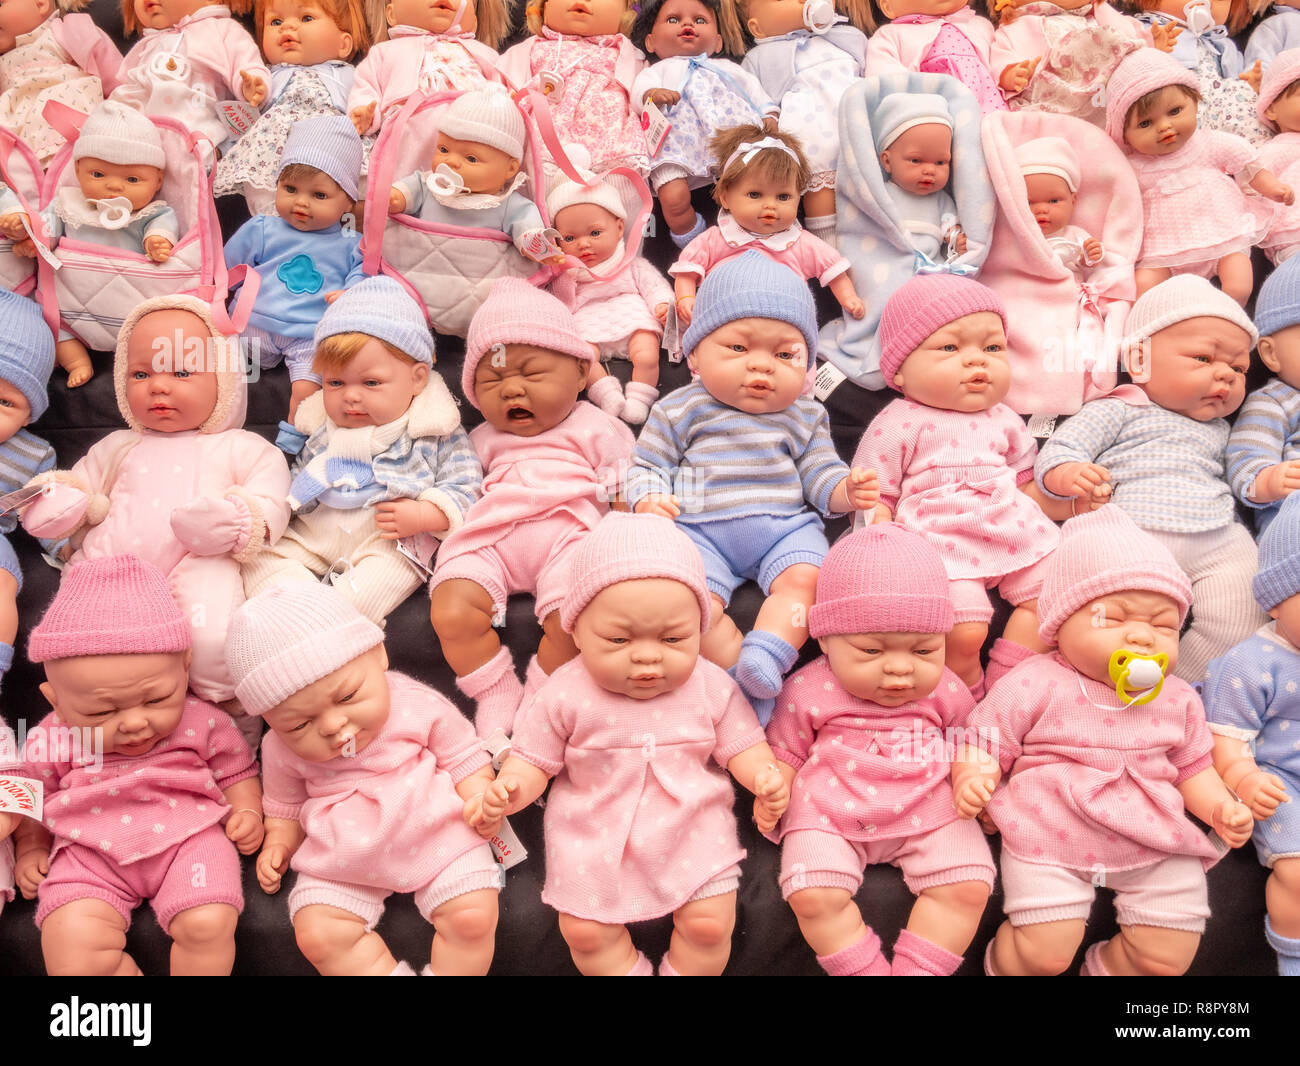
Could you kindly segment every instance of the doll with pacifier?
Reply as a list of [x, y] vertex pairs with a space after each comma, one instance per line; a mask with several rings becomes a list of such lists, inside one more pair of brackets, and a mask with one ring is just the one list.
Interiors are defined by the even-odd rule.
[[1085, 282], [1093, 270], [1103, 262], [1104, 249], [1099, 239], [1071, 223], [1081, 181], [1081, 172], [1077, 156], [1066, 139], [1061, 137], [1045, 137], [1022, 142], [1015, 150], [1016, 162], [1024, 179], [1030, 211], [1052, 251], [1063, 265], [1072, 272], [1080, 283]]
[[482, 797], [465, 804], [466, 820], [484, 834], [493, 832], [503, 816], [521, 810], [550, 789], [545, 811], [546, 879], [541, 900], [559, 912], [559, 925], [579, 972], [593, 976], [650, 976], [655, 969], [628, 932], [629, 924], [673, 914], [674, 929], [668, 951], [659, 964], [659, 976], [721, 975], [730, 955], [743, 851], [737, 837], [732, 777], [755, 796], [752, 813], [761, 831], [773, 827], [791, 798], [750, 706], [732, 679], [700, 654], [701, 635], [709, 626], [710, 596], [701, 559], [686, 536], [661, 516], [609, 514], [573, 553], [573, 580], [561, 606], [561, 623], [578, 647], [578, 658], [560, 667], [519, 710], [512, 753]]
[[[1277, 130], [1276, 134], [1259, 149], [1259, 162], [1283, 182], [1293, 187], [1300, 178], [1300, 103], [1300, 47], [1280, 53], [1270, 64], [1262, 80], [1258, 105], [1259, 116], [1269, 127]], [[1273, 263], [1280, 263], [1293, 255], [1300, 246], [1300, 209], [1293, 203], [1278, 208], [1270, 226], [1258, 245]]]
[[297, 873], [287, 904], [299, 948], [322, 975], [415, 975], [409, 963], [397, 960], [375, 929], [392, 892], [412, 893], [420, 915], [435, 928], [426, 976], [485, 976], [492, 961], [502, 872], [488, 845], [463, 823], [462, 808], [492, 782], [492, 771], [471, 726], [446, 698], [410, 677], [390, 671], [381, 628], [361, 615], [337, 589], [312, 582], [279, 586], [247, 600], [231, 622], [227, 653], [240, 702], [270, 727], [263, 741], [266, 835], [257, 862], [257, 880], [267, 894], [277, 893], [289, 868]]
[[718, 264], [752, 250], [791, 269], [802, 279], [816, 279], [829, 289], [846, 313], [860, 319], [866, 311], [849, 274], [850, 264], [834, 247], [797, 221], [799, 193], [809, 183], [809, 165], [797, 139], [786, 133], [767, 134], [761, 127], [743, 126], [721, 131], [709, 145], [720, 163], [713, 196], [720, 207], [718, 222], [687, 244], [668, 273], [674, 278], [677, 317], [685, 324], [690, 324], [697, 288]]
[[[1210, 911], [1205, 872], [1230, 847], [1240, 847], [1251, 835], [1251, 811], [1234, 797], [1211, 763], [1213, 743], [1200, 699], [1188, 683], [1171, 673], [1179, 659], [1178, 632], [1192, 602], [1192, 588], [1172, 555], [1117, 508], [1110, 507], [1066, 521], [1039, 598], [1040, 638], [1056, 651], [1024, 660], [998, 681], [967, 719], [966, 730], [987, 738], [959, 749], [952, 773], [957, 812], [968, 819], [986, 808], [1002, 837], [1000, 868], [1006, 918], [985, 954], [988, 975], [1056, 975], [1066, 970], [1083, 940], [1097, 885], [1114, 891], [1119, 936], [1088, 946], [1081, 974], [1091, 976], [1182, 975], [1193, 962]], [[1214, 828], [1210, 837], [1187, 814]]]
[[243, 905], [239, 853], [255, 852], [263, 838], [262, 797], [255, 755], [225, 713], [186, 690], [193, 649], [191, 630], [202, 628], [203, 618], [184, 615], [158, 568], [131, 555], [110, 555], [72, 565], [29, 641], [28, 658], [44, 665], [46, 679], [39, 688], [53, 711], [27, 734], [21, 774], [44, 782], [43, 827], [20, 839], [15, 878], [26, 899], [38, 898], [36, 913], [46, 971], [51, 975], [129, 976], [141, 972], [124, 948], [134, 909], [147, 899], [163, 932], [171, 939], [171, 975], [229, 975], [235, 959], [235, 927]]
[[[564, 178], [547, 195], [547, 210], [559, 235], [558, 248], [581, 264], [566, 271], [551, 288], [572, 310], [582, 335], [599, 350], [586, 386], [589, 400], [605, 411], [635, 425], [643, 423], [658, 395], [662, 328], [675, 297], [671, 285], [648, 260], [639, 255], [626, 264], [626, 207], [615, 185], [589, 175], [590, 184], [580, 184]], [[632, 364], [632, 378], [625, 390], [601, 363], [608, 358], [629, 359]]]

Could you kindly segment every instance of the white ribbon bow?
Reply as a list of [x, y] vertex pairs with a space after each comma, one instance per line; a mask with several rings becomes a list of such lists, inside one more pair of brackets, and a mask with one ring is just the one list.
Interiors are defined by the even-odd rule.
[[742, 142], [725, 162], [720, 173], [725, 173], [734, 161], [739, 157], [744, 165], [748, 165], [757, 154], [763, 150], [772, 149], [783, 151], [797, 161], [796, 153], [786, 143], [772, 136], [767, 136], [756, 142]]

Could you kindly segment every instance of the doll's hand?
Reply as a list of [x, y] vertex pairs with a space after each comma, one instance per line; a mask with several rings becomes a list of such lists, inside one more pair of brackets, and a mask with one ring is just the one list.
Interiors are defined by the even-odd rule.
[[1270, 198], [1281, 204], [1288, 206], [1292, 206], [1295, 201], [1295, 194], [1292, 187], [1281, 183], [1278, 188]]
[[260, 76], [246, 71], [240, 71], [241, 85], [241, 95], [252, 107], [259, 108], [266, 99], [268, 94], [268, 89], [264, 79]]
[[15, 883], [24, 898], [29, 900], [36, 897], [38, 887], [49, 873], [49, 852], [42, 848], [37, 848], [18, 855], [14, 871]]
[[765, 833], [774, 829], [788, 806], [790, 798], [790, 789], [783, 776], [775, 767], [769, 767], [759, 771], [754, 780], [755, 798], [753, 808], [753, 816], [760, 831]]
[[1083, 243], [1083, 249], [1086, 265], [1094, 265], [1100, 261], [1104, 254], [1104, 249], [1100, 241], [1093, 237], [1089, 237]]
[[0, 232], [6, 237], [15, 241], [24, 240], [27, 236], [25, 225], [28, 217], [20, 211], [0, 216]]
[[373, 123], [376, 107], [376, 103], [372, 102], [364, 106], [353, 109], [348, 115], [359, 135], [365, 136]]
[[488, 838], [496, 834], [510, 804], [511, 796], [519, 790], [521, 784], [515, 776], [494, 780], [481, 794], [466, 801], [463, 813], [467, 823], [483, 837]]
[[245, 855], [252, 854], [261, 844], [266, 834], [262, 818], [250, 810], [240, 810], [232, 814], [226, 824], [226, 835], [236, 846], [240, 853]]
[[1258, 96], [1261, 87], [1262, 77], [1262, 60], [1257, 59], [1254, 65], [1248, 70], [1239, 75], [1240, 80], [1246, 81]]
[[875, 471], [869, 468], [853, 467], [844, 482], [847, 499], [851, 510], [864, 511], [873, 510], [879, 502], [880, 498], [879, 480]]
[[1281, 803], [1290, 802], [1284, 783], [1278, 776], [1257, 769], [1239, 781], [1235, 790], [1241, 802], [1247, 806], [1256, 820], [1262, 821], [1271, 817]]
[[859, 297], [853, 297], [844, 303], [843, 310], [852, 317], [859, 320], [865, 317], [866, 306]]
[[29, 237], [25, 237], [14, 242], [12, 249], [14, 254], [21, 257], [34, 259], [38, 255], [34, 240]]
[[71, 533], [81, 525], [91, 500], [88, 494], [72, 485], [62, 482], [53, 482], [45, 492], [22, 510], [20, 517], [21, 524], [27, 532], [38, 538], [59, 539]]
[[265, 894], [274, 894], [279, 891], [283, 874], [288, 870], [290, 855], [288, 847], [282, 844], [273, 844], [263, 849], [258, 856], [256, 863], [256, 872], [259, 883]]
[[967, 236], [960, 226], [956, 226], [952, 241], [952, 245], [957, 255], [965, 255], [968, 247]]
[[678, 92], [661, 88], [654, 88], [646, 92], [643, 97], [643, 102], [653, 103], [659, 109], [670, 108], [680, 101], [682, 95]]
[[343, 294], [344, 290], [340, 289], [336, 289], [323, 294], [323, 299], [327, 304], [331, 304], [334, 302]]
[[238, 551], [246, 541], [251, 529], [251, 515], [246, 504], [237, 497], [214, 498], [202, 497], [171, 510], [170, 525], [173, 533], [186, 551], [199, 556], [219, 556]]
[[395, 540], [424, 532], [443, 532], [449, 527], [446, 515], [430, 502], [407, 499], [387, 500], [375, 506], [375, 520], [382, 539]]
[[1055, 467], [1044, 476], [1044, 485], [1053, 494], [1060, 497], [1074, 497], [1080, 500], [1087, 500], [1098, 506], [1110, 496], [1109, 474], [1106, 468], [1094, 463], [1071, 462]]
[[1258, 474], [1252, 486], [1251, 499], [1258, 503], [1270, 503], [1280, 500], [1300, 488], [1300, 460], [1291, 460], [1267, 467]]
[[969, 819], [975, 817], [983, 811], [991, 799], [996, 783], [992, 776], [975, 772], [963, 776], [959, 785], [954, 786], [954, 806], [961, 819]]
[[1042, 57], [1032, 59], [1009, 65], [1003, 69], [999, 79], [999, 87], [1008, 95], [1015, 95], [1023, 91], [1032, 77], [1033, 73]]
[[1172, 51], [1183, 28], [1172, 23], [1162, 25], [1152, 25], [1151, 30], [1153, 46], [1163, 52], [1168, 53]]
[[676, 299], [676, 311], [679, 322], [683, 325], [689, 326], [693, 311], [693, 307], [695, 300], [695, 296], [684, 296]]
[[1253, 819], [1250, 809], [1243, 803], [1227, 798], [1215, 807], [1212, 818], [1212, 827], [1222, 840], [1233, 848], [1240, 847], [1250, 839], [1253, 828]]
[[157, 263], [164, 263], [172, 256], [173, 243], [167, 238], [157, 233], [144, 239], [144, 250], [149, 259]]
[[388, 207], [388, 214], [400, 214], [405, 212], [407, 204], [406, 198], [403, 192], [397, 187], [393, 187], [390, 192]]
[[662, 302], [657, 304], [654, 310], [655, 317], [661, 325], [666, 322], [670, 304], [666, 302]]
[[633, 511], [640, 514], [649, 513], [675, 520], [680, 514], [680, 506], [675, 496], [660, 494], [651, 494], [638, 501]]

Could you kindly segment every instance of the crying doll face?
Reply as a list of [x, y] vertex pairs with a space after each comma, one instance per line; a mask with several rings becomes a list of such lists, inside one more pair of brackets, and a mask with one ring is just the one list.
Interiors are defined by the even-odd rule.
[[589, 364], [573, 356], [526, 344], [506, 344], [484, 355], [476, 367], [474, 383], [475, 399], [487, 422], [499, 431], [526, 437], [538, 435], [560, 424], [572, 411], [580, 392], [586, 386]]

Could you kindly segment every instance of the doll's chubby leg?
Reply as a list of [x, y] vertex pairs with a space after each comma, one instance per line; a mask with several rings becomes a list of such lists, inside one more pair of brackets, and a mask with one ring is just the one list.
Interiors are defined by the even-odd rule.
[[1300, 938], [1300, 855], [1276, 859], [1265, 887], [1267, 911], [1272, 928], [1278, 935], [1291, 939]]
[[679, 976], [720, 976], [724, 970], [730, 955], [732, 934], [735, 923], [735, 909], [737, 892], [733, 890], [727, 893], [691, 900], [674, 912], [674, 930], [666, 960]]
[[673, 234], [684, 234], [690, 232], [695, 224], [696, 214], [691, 201], [691, 192], [688, 182], [685, 178], [676, 178], [661, 185], [656, 192], [665, 221]]
[[988, 626], [981, 622], [963, 622], [955, 625], [948, 635], [945, 650], [945, 665], [969, 686], [974, 687], [980, 683], [982, 672], [980, 660], [980, 652], [987, 637]]
[[819, 189], [805, 193], [802, 202], [805, 217], [811, 219], [829, 216], [834, 217], [836, 210], [836, 202], [835, 189], [833, 187]]
[[440, 976], [485, 976], [493, 960], [498, 912], [498, 893], [496, 889], [482, 889], [458, 896], [444, 903], [433, 912], [432, 919], [436, 932], [432, 944], [430, 965], [433, 972]]
[[228, 976], [232, 971], [235, 955], [234, 935], [239, 912], [233, 905], [219, 903], [209, 903], [187, 909], [177, 914], [170, 923], [168, 931], [173, 940], [170, 961], [170, 971], [173, 976]]
[[1253, 269], [1249, 255], [1242, 252], [1234, 252], [1223, 257], [1218, 261], [1217, 271], [1222, 291], [1233, 298], [1244, 307], [1249, 299], [1253, 289]]
[[971, 880], [924, 889], [919, 895], [908, 920], [907, 929], [919, 937], [957, 955], [964, 954], [975, 934], [991, 891], [990, 885], [981, 880]]
[[1106, 973], [1115, 976], [1182, 976], [1190, 966], [1196, 954], [1201, 938], [1201, 933], [1150, 926], [1122, 926], [1120, 934], [1101, 946], [1099, 956]]
[[1037, 653], [1050, 650], [1038, 637], [1038, 630], [1040, 623], [1037, 611], [1037, 598], [1017, 603], [1001, 635], [1008, 641]]
[[1105, 973], [1117, 976], [1180, 976], [1191, 966], [1210, 913], [1206, 877], [1200, 860], [1190, 856], [1171, 856], [1153, 864], [1132, 870], [1108, 873], [1105, 884], [1115, 890], [1116, 914], [1121, 934], [1102, 945], [1096, 953]]
[[569, 947], [575, 965], [584, 976], [621, 976], [629, 974], [638, 963], [639, 957], [626, 926], [605, 924], [559, 913], [559, 929]]
[[1095, 896], [1094, 879], [1087, 873], [1044, 863], [1031, 863], [1020, 859], [1003, 847], [1000, 864], [1005, 910], [1009, 919], [999, 928], [986, 960], [986, 971], [999, 976], [1053, 976], [1064, 972], [1071, 964], [1084, 935], [1086, 922]]
[[807, 612], [814, 602], [819, 568], [809, 563], [798, 563], [785, 569], [773, 579], [768, 595], [759, 611], [754, 627], [774, 634], [796, 649], [806, 642], [808, 633]]
[[1172, 270], [1165, 268], [1139, 268], [1135, 270], [1136, 289], [1139, 296], [1172, 276]]
[[1029, 925], [1013, 926], [1008, 920], [999, 928], [991, 951], [992, 973], [999, 976], [1054, 976], [1063, 973], [1070, 965], [1082, 941], [1085, 928], [1085, 919], [1070, 919]]
[[297, 911], [293, 918], [296, 940], [305, 957], [325, 976], [388, 976], [396, 969], [397, 963], [380, 936], [367, 928], [367, 919], [343, 909], [326, 904], [310, 904]]
[[86, 898], [67, 903], [53, 911], [45, 918], [41, 928], [42, 949], [47, 973], [51, 976], [139, 976], [140, 970], [125, 950], [127, 922], [113, 906], [101, 899]]
[[865, 923], [851, 893], [847, 889], [827, 887], [812, 887], [792, 892], [787, 901], [794, 913], [804, 939], [818, 956], [828, 956], [854, 944], [871, 932]]
[[538, 646], [537, 659], [542, 670], [549, 675], [556, 669], [577, 656], [578, 650], [570, 634], [566, 633], [561, 625], [558, 610], [551, 610], [542, 621], [543, 635]]
[[475, 581], [459, 577], [436, 584], [432, 591], [430, 612], [431, 622], [440, 642], [444, 658], [458, 676], [468, 675], [492, 659], [501, 648], [500, 641], [492, 626], [495, 611], [492, 593]]
[[726, 603], [715, 593], [711, 593], [711, 622], [709, 630], [702, 636], [700, 650], [703, 657], [725, 669], [734, 666], [740, 654], [743, 636], [736, 624], [726, 612]]

